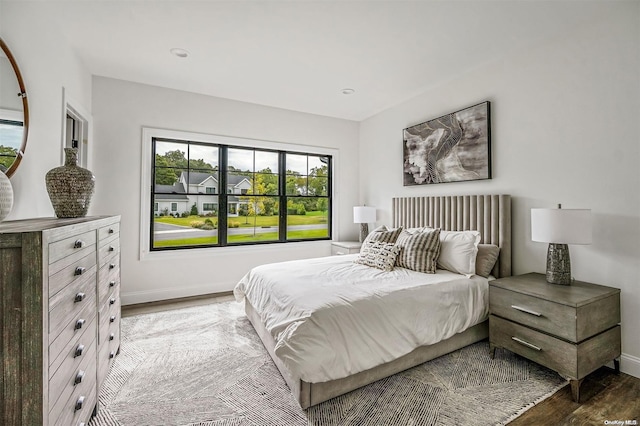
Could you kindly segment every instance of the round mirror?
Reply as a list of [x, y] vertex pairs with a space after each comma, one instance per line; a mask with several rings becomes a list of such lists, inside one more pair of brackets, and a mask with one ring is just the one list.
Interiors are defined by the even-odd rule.
[[9, 178], [13, 175], [21, 160], [26, 147], [29, 119], [27, 97], [23, 80], [16, 62], [13, 56], [4, 41], [0, 37], [0, 158], [0, 168]]

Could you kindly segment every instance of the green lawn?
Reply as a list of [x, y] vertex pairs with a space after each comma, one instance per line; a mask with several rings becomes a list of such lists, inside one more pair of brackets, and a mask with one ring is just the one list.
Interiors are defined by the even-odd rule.
[[[271, 226], [278, 226], [278, 216], [261, 216], [251, 217], [240, 216], [236, 217], [228, 217], [228, 223], [238, 223], [240, 227], [253, 227], [254, 225], [258, 227]], [[305, 215], [288, 215], [288, 225], [327, 224], [327, 216], [326, 212], [321, 212], [309, 212]], [[208, 217], [196, 216], [189, 216], [185, 218], [176, 218], [168, 216], [154, 218], [154, 222], [190, 227], [192, 222], [204, 222]], [[209, 217], [215, 224], [217, 221], [217, 217]]]
[[[157, 241], [153, 244], [155, 248], [180, 246], [203, 245], [208, 245], [217, 244], [218, 240], [216, 235], [212, 237], [203, 237], [184, 239], [180, 239], [161, 241]], [[234, 243], [252, 242], [263, 241], [273, 241], [278, 239], [278, 232], [270, 232], [253, 235], [252, 233], [241, 235], [233, 235], [228, 237], [228, 243]], [[287, 233], [287, 239], [311, 239], [328, 237], [328, 230], [324, 229], [313, 230], [291, 231]]]

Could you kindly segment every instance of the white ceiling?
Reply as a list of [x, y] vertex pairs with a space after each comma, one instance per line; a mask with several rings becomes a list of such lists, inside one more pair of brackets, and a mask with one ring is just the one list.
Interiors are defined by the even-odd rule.
[[[606, 1], [433, 1], [254, 1], [65, 1], [40, 2], [33, 10], [42, 14], [63, 33], [92, 74], [299, 111], [360, 121], [484, 63], [558, 37], [578, 25], [584, 25], [604, 11]], [[185, 59], [177, 58], [168, 52], [175, 47], [186, 49], [191, 55]], [[353, 88], [356, 92], [348, 97], [341, 93], [342, 88]]]

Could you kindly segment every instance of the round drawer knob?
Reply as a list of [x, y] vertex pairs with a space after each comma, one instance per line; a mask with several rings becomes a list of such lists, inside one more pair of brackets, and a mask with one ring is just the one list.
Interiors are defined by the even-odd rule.
[[77, 267], [75, 270], [74, 275], [77, 276], [82, 275], [86, 270], [86, 268], [82, 267]]
[[85, 243], [84, 241], [80, 240], [76, 240], [74, 244], [74, 248], [80, 248], [84, 247]]
[[77, 293], [74, 299], [74, 303], [77, 303], [83, 301], [86, 296], [86, 294], [82, 292], [78, 292], [80, 293]]
[[74, 358], [82, 355], [85, 348], [86, 347], [82, 344], [79, 344], [76, 349], [74, 353]]
[[116, 281], [114, 280], [109, 282], [109, 287], [114, 287], [116, 283]]
[[84, 396], [80, 396], [76, 402], [75, 407], [75, 411], [78, 411], [82, 409], [84, 402], [85, 398]]
[[115, 337], [114, 333], [110, 333], [109, 340], [112, 341], [113, 341]]
[[114, 315], [110, 317], [110, 321], [111, 323], [115, 322], [116, 318], [116, 316]]
[[109, 269], [114, 269], [116, 266], [117, 265], [112, 263], [110, 264], [109, 265]]
[[111, 305], [114, 305], [116, 302], [116, 298], [112, 298], [109, 300], [109, 304]]
[[76, 376], [74, 380], [74, 385], [80, 384], [82, 381], [84, 377], [85, 373], [84, 371], [79, 371]]
[[77, 319], [74, 329], [77, 330], [78, 330], [82, 328], [85, 322], [85, 319], [79, 319], [78, 321]]

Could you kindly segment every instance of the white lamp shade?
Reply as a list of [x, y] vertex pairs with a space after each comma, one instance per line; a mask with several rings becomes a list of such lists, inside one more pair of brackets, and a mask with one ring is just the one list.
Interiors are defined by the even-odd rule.
[[376, 210], [374, 207], [364, 206], [355, 206], [353, 209], [354, 223], [372, 223], [376, 221]]
[[531, 225], [532, 241], [561, 244], [591, 244], [592, 240], [592, 225], [591, 210], [587, 209], [531, 209]]

